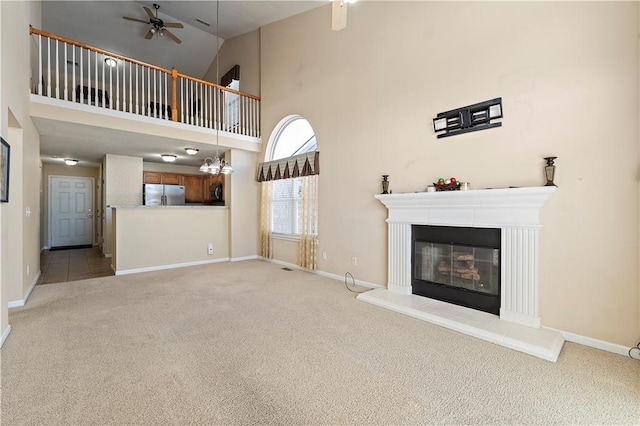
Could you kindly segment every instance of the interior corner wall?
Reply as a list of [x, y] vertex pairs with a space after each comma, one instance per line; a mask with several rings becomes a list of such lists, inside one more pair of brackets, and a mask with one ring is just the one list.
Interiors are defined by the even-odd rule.
[[216, 60], [220, 59], [219, 74], [220, 78], [236, 64], [240, 66], [240, 91], [258, 96], [260, 95], [260, 29], [239, 36], [228, 39], [221, 45], [219, 53], [214, 59], [211, 64], [203, 79], [218, 84], [221, 82], [216, 77]]
[[[385, 285], [387, 281], [387, 210], [373, 196], [381, 191], [381, 175], [388, 174], [392, 193], [422, 191], [437, 178], [455, 176], [477, 188], [544, 185], [543, 156], [556, 155], [558, 191], [543, 207], [540, 240], [540, 310], [542, 325], [625, 346], [635, 345], [639, 337], [639, 212], [638, 175], [639, 141], [638, 4], [634, 2], [360, 2], [350, 5], [347, 27], [339, 32], [330, 31], [331, 5], [326, 5], [261, 28], [261, 121], [265, 139], [284, 116], [297, 113], [307, 118], [315, 130], [322, 163], [319, 184], [319, 253], [327, 252], [327, 260], [318, 258], [318, 270], [340, 275], [349, 270], [358, 280]], [[432, 120], [437, 113], [502, 96], [504, 113], [503, 127], [438, 139], [432, 130]], [[351, 257], [358, 257], [357, 267], [350, 264]]]

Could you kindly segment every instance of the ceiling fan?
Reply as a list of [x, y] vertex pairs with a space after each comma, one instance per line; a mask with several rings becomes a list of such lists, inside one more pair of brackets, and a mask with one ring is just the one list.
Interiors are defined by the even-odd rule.
[[151, 39], [155, 33], [161, 36], [166, 35], [178, 44], [183, 42], [166, 28], [184, 28], [182, 23], [168, 22], [164, 22], [162, 19], [158, 18], [158, 10], [161, 6], [154, 3], [153, 6], [155, 9], [155, 16], [151, 9], [145, 6], [142, 6], [150, 19], [147, 21], [141, 19], [123, 16], [123, 19], [133, 21], [139, 22], [151, 25], [151, 27], [147, 32], [145, 36], [146, 39]]

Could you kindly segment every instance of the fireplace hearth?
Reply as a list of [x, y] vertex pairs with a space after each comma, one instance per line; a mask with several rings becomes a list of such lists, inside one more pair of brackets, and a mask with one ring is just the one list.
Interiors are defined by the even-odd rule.
[[[388, 286], [359, 294], [357, 299], [399, 312], [495, 343], [555, 362], [565, 341], [558, 331], [542, 328], [538, 304], [538, 286], [540, 210], [548, 198], [557, 191], [557, 187], [527, 187], [461, 191], [450, 191], [375, 195], [388, 209]], [[485, 301], [469, 303], [466, 296]]]

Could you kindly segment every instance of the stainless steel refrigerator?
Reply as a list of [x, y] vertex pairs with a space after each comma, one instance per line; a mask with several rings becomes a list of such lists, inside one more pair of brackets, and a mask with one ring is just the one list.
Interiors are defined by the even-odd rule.
[[169, 205], [185, 205], [185, 187], [180, 185], [147, 184], [143, 184], [144, 205], [152, 206]]

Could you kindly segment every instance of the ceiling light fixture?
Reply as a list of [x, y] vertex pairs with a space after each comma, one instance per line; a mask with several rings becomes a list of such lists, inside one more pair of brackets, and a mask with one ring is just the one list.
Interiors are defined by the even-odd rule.
[[200, 150], [196, 148], [192, 148], [188, 147], [190, 148], [185, 148], [186, 153], [189, 155], [196, 155], [199, 151]]
[[107, 66], [111, 68], [116, 67], [117, 65], [117, 61], [115, 58], [107, 57], [104, 61]]
[[164, 162], [173, 162], [176, 160], [177, 156], [172, 154], [162, 154], [161, 156]]
[[76, 165], [78, 162], [78, 160], [69, 158], [67, 158], [63, 160], [67, 165], [72, 166]]

